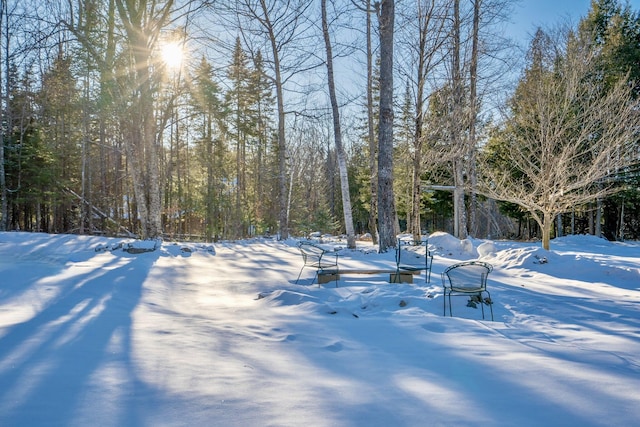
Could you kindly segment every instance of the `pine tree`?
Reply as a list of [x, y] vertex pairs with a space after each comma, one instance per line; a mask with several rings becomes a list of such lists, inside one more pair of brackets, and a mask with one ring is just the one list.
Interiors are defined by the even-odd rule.
[[235, 144], [235, 175], [234, 180], [235, 212], [233, 216], [236, 220], [235, 229], [235, 237], [242, 237], [245, 231], [246, 211], [245, 201], [246, 195], [246, 147], [252, 132], [250, 107], [252, 95], [249, 90], [249, 84], [251, 72], [248, 66], [248, 58], [244, 51], [239, 37], [237, 37], [232, 57], [232, 61], [228, 68], [227, 75], [230, 82], [230, 87], [226, 94], [226, 99], [230, 109], [229, 126], [230, 136]]
[[42, 127], [42, 132], [47, 135], [46, 142], [50, 151], [55, 156], [50, 166], [54, 169], [49, 172], [56, 177], [56, 185], [49, 184], [45, 189], [50, 195], [51, 212], [53, 216], [52, 223], [54, 230], [67, 232], [73, 230], [77, 225], [78, 218], [72, 216], [71, 201], [69, 190], [79, 192], [77, 186], [80, 182], [80, 149], [82, 136], [80, 132], [81, 116], [79, 100], [79, 93], [75, 85], [75, 79], [70, 69], [71, 63], [70, 59], [64, 56], [61, 47], [51, 68], [43, 77], [42, 88], [38, 98], [42, 106], [40, 122]]
[[226, 134], [226, 123], [227, 111], [226, 106], [221, 100], [222, 93], [214, 78], [213, 66], [202, 57], [195, 71], [192, 81], [191, 94], [193, 108], [197, 115], [196, 121], [198, 122], [197, 155], [204, 170], [204, 180], [202, 188], [203, 200], [204, 235], [206, 241], [217, 241], [223, 233], [221, 208], [222, 200], [222, 182], [225, 175], [224, 161], [226, 149], [222, 142]]
[[[632, 11], [627, 3], [624, 7], [619, 0], [593, 0], [589, 14], [579, 23], [578, 36], [594, 50], [599, 51], [599, 81], [603, 82], [603, 90], [608, 90], [621, 80], [627, 81], [633, 86], [635, 98], [640, 98], [640, 13]], [[616, 195], [597, 201], [593, 231], [598, 236], [602, 231], [609, 238], [624, 238], [626, 228], [631, 234], [640, 235], [640, 224], [637, 220], [636, 206], [640, 206], [640, 175], [636, 167], [622, 172], [619, 182], [622, 192]], [[622, 215], [626, 211], [628, 215]]]
[[253, 154], [250, 173], [253, 177], [251, 193], [252, 199], [250, 204], [251, 216], [260, 233], [275, 229], [277, 224], [277, 215], [275, 201], [278, 195], [272, 190], [276, 188], [276, 182], [273, 178], [276, 174], [277, 169], [275, 153], [277, 152], [273, 135], [273, 125], [272, 120], [274, 100], [273, 95], [273, 84], [266, 74], [262, 53], [258, 50], [253, 59], [253, 67], [251, 71], [247, 93], [251, 94], [249, 107], [252, 117]]

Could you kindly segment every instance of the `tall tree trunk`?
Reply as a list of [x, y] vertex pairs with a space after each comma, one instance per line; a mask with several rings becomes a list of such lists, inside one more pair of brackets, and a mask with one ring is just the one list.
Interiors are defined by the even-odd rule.
[[[133, 67], [130, 71], [137, 96], [133, 101], [133, 108], [123, 120], [128, 123], [128, 140], [126, 141], [128, 158], [134, 182], [134, 190], [140, 218], [143, 238], [156, 238], [162, 233], [161, 208], [160, 171], [157, 131], [154, 114], [154, 101], [151, 86], [151, 65], [149, 59], [160, 31], [166, 23], [174, 0], [168, 0], [160, 10], [155, 10], [156, 4], [147, 0], [134, 3], [122, 0], [116, 0], [116, 6], [127, 33], [128, 42], [132, 51]], [[147, 8], [154, 9], [149, 12]], [[131, 155], [137, 156], [131, 159]]]
[[469, 228], [472, 235], [477, 237], [478, 230], [477, 217], [478, 204], [477, 199], [476, 141], [476, 125], [478, 112], [477, 85], [477, 74], [479, 50], [479, 33], [480, 11], [482, 0], [474, 0], [473, 26], [472, 35], [472, 49], [470, 69], [470, 86], [469, 95], [470, 99], [469, 114], [469, 131], [468, 166], [470, 185], [469, 220]]
[[427, 51], [427, 39], [432, 36], [429, 30], [429, 23], [431, 19], [435, 4], [432, 2], [429, 7], [423, 8], [422, 2], [418, 4], [418, 11], [417, 11], [419, 23], [418, 60], [416, 91], [413, 144], [414, 152], [412, 170], [411, 221], [409, 225], [409, 230], [413, 235], [415, 240], [421, 240], [421, 207], [422, 191], [421, 186], [423, 141], [424, 111], [425, 106], [424, 95], [430, 57], [433, 53]]
[[464, 179], [463, 158], [458, 158], [453, 160], [454, 186], [453, 194], [454, 210], [454, 235], [460, 239], [465, 239], [467, 236], [465, 208]]
[[[81, 145], [81, 192], [79, 228], [79, 234], [85, 234], [85, 223], [89, 224], [89, 229], [91, 232], [90, 218], [92, 218], [89, 197], [87, 173], [87, 163], [88, 159], [87, 148], [89, 135], [91, 135], [90, 130], [88, 112], [88, 108], [83, 108], [82, 118], [83, 134]], [[88, 104], [89, 94], [89, 78], [85, 75], [83, 79], [83, 102]]]
[[[159, 164], [159, 155], [156, 136], [156, 127], [155, 118], [153, 112], [153, 96], [149, 85], [150, 79], [149, 70], [145, 66], [140, 73], [140, 116], [142, 120], [140, 140], [141, 147], [145, 152], [144, 157], [145, 161], [143, 170], [145, 173], [143, 180], [145, 187], [143, 189], [145, 198], [147, 198], [146, 210], [143, 215], [146, 216], [147, 223], [143, 229], [143, 238], [154, 238], [159, 237], [162, 231], [161, 218], [161, 198]], [[149, 58], [139, 54], [136, 61], [137, 65], [145, 62]]]
[[412, 189], [411, 212], [411, 222], [409, 232], [413, 234], [414, 240], [419, 241], [421, 238], [421, 192], [422, 194], [421, 185], [422, 157], [422, 136], [415, 135], [416, 137], [421, 139], [415, 141], [415, 151], [413, 160], [412, 175]]
[[617, 234], [617, 240], [619, 241], [623, 241], [625, 240], [624, 233], [625, 226], [624, 217], [624, 208], [625, 206], [624, 201], [624, 197], [623, 197], [621, 202], [620, 203], [620, 215], [619, 226], [619, 230]]
[[376, 159], [377, 147], [375, 136], [373, 88], [373, 59], [372, 38], [371, 1], [367, 0], [366, 6], [367, 70], [367, 115], [369, 154], [369, 161], [370, 179], [371, 195], [369, 217], [369, 228], [372, 238], [372, 242], [375, 246], [379, 242], [379, 238], [377, 220], [378, 205], [377, 200], [377, 192], [378, 180]]
[[595, 230], [595, 235], [599, 237], [602, 237], [602, 218], [603, 206], [603, 202], [602, 198], [599, 197], [596, 201], [596, 209]]
[[[107, 12], [107, 22], [104, 63], [100, 70], [100, 106], [98, 115], [99, 119], [99, 131], [101, 170], [101, 188], [103, 196], [110, 195], [112, 200], [124, 201], [124, 189], [120, 175], [123, 169], [122, 164], [122, 152], [117, 148], [121, 141], [112, 141], [114, 157], [107, 155], [107, 125], [112, 119], [113, 106], [108, 105], [113, 101], [115, 94], [111, 85], [114, 81], [113, 69], [115, 60], [116, 43], [115, 38], [115, 0], [109, 0]], [[108, 191], [109, 186], [107, 182], [108, 172], [107, 158], [113, 158], [114, 164], [110, 165], [114, 172], [113, 181], [119, 184], [113, 189]], [[123, 216], [123, 207], [120, 203], [117, 209], [113, 209], [113, 219], [117, 224]], [[102, 208], [110, 205], [111, 201], [107, 199], [100, 202]]]
[[556, 237], [562, 237], [563, 235], [563, 230], [564, 226], [563, 223], [562, 214], [558, 214], [556, 218], [556, 225], [557, 229], [556, 233]]
[[[4, 152], [5, 146], [5, 141], [4, 126], [0, 126], [0, 231], [4, 231], [8, 229], [9, 220], [8, 209], [8, 205], [5, 168], [5, 156]], [[4, 100], [4, 105], [9, 106], [8, 102], [9, 74], [10, 70], [8, 57], [9, 41], [9, 30], [7, 11], [7, 0], [0, 0], [0, 41], [4, 36], [6, 45], [5, 66], [6, 77], [5, 75], [6, 91], [2, 91], [2, 76], [0, 73], [0, 106]], [[0, 62], [2, 58], [2, 43], [0, 43]], [[4, 35], [2, 25], [7, 22]]]
[[550, 250], [550, 240], [551, 230], [553, 226], [554, 218], [553, 214], [548, 212], [544, 212], [541, 225], [539, 222], [542, 234], [542, 247], [546, 250]]
[[287, 239], [289, 236], [289, 219], [288, 212], [286, 153], [285, 126], [284, 93], [279, 54], [278, 42], [265, 0], [260, 0], [264, 22], [263, 24], [268, 33], [270, 43], [273, 57], [277, 106], [278, 126], [277, 140], [278, 162], [278, 203], [279, 207], [278, 224], [279, 229], [278, 234], [280, 239]]
[[465, 145], [463, 142], [463, 132], [464, 120], [461, 125], [459, 118], [463, 117], [463, 107], [462, 84], [460, 57], [460, 46], [461, 42], [460, 37], [460, 0], [454, 0], [453, 44], [452, 65], [453, 105], [453, 113], [450, 118], [451, 135], [452, 139], [451, 143], [455, 153], [455, 157], [453, 161], [454, 191], [454, 235], [461, 240], [467, 237], [467, 231], [465, 209], [464, 176], [464, 163]]
[[347, 244], [348, 248], [355, 249], [356, 245], [350, 196], [349, 191], [349, 183], [347, 169], [346, 154], [342, 142], [341, 128], [339, 110], [335, 90], [335, 86], [333, 66], [332, 50], [327, 19], [326, 4], [326, 0], [321, 0], [322, 16], [322, 26], [327, 58], [326, 60], [328, 79], [328, 86], [333, 118], [334, 135], [340, 179], [344, 219], [347, 237]]
[[379, 247], [380, 252], [385, 252], [396, 245], [396, 237], [399, 231], [396, 216], [393, 183], [393, 121], [394, 117], [393, 106], [393, 52], [395, 5], [393, 0], [382, 0], [379, 5], [380, 45], [380, 111], [378, 145], [378, 212], [380, 236]]

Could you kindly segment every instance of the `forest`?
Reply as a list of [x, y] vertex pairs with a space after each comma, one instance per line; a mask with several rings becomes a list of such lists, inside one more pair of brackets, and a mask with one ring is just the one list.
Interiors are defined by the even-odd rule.
[[640, 13], [621, 0], [592, 0], [588, 13], [576, 23], [558, 21], [536, 31], [527, 46], [520, 46], [503, 33], [517, 0], [53, 0], [0, 0], [0, 229], [204, 241], [272, 235], [282, 239], [318, 233], [344, 234], [351, 246], [357, 236], [369, 236], [384, 251], [401, 231], [419, 236], [440, 230], [459, 237], [539, 239], [548, 250], [550, 238], [567, 234], [593, 234], [615, 240], [640, 238]]

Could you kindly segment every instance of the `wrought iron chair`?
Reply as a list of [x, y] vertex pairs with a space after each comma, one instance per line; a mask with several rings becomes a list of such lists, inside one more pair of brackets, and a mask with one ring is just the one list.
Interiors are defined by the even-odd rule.
[[[442, 281], [444, 290], [443, 307], [443, 315], [446, 315], [446, 305], [448, 300], [449, 306], [449, 314], [452, 316], [451, 296], [467, 296], [471, 297], [469, 305], [475, 307], [480, 304], [482, 311], [482, 318], [485, 319], [484, 306], [485, 304], [489, 306], [491, 315], [491, 320], [494, 321], [492, 305], [493, 303], [489, 292], [486, 287], [488, 274], [492, 271], [493, 267], [489, 263], [478, 261], [467, 261], [452, 265], [443, 271], [442, 276]], [[483, 300], [483, 294], [487, 295]]]
[[[427, 240], [418, 241], [414, 240], [400, 240], [399, 238], [396, 248], [396, 274], [398, 274], [402, 271], [407, 272], [418, 272], [424, 270], [425, 272], [425, 282], [430, 283], [431, 270], [433, 259], [433, 255], [430, 253]], [[410, 249], [424, 245], [425, 249], [424, 264], [418, 263], [409, 263], [403, 262], [402, 255], [403, 249], [406, 253]], [[417, 258], [421, 258], [420, 254]]]
[[318, 276], [318, 272], [324, 269], [334, 267], [337, 271], [338, 267], [338, 253], [330, 253], [324, 249], [314, 244], [307, 242], [300, 242], [298, 246], [302, 256], [304, 263], [299, 273], [296, 283], [297, 284], [300, 278], [302, 272], [305, 267], [311, 267], [316, 269], [315, 275], [311, 284], [313, 284]]

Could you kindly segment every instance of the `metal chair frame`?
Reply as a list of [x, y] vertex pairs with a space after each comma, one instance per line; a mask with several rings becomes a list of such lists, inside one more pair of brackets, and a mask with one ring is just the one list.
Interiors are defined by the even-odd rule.
[[[425, 282], [430, 284], [431, 268], [432, 268], [433, 256], [429, 250], [428, 245], [428, 240], [417, 241], [415, 240], [400, 240], [399, 238], [396, 248], [396, 274], [398, 274], [402, 271], [407, 272], [420, 271], [425, 270]], [[425, 265], [411, 264], [402, 264], [402, 248], [410, 246], [425, 246]]]
[[[492, 265], [481, 261], [465, 261], [450, 266], [441, 273], [444, 291], [443, 306], [443, 315], [446, 316], [446, 305], [448, 299], [449, 307], [449, 313], [452, 318], [452, 313], [451, 296], [477, 296], [482, 309], [482, 318], [485, 319], [484, 307], [485, 303], [489, 306], [491, 315], [491, 320], [494, 320], [491, 297], [487, 287], [487, 278], [489, 274], [493, 269]], [[487, 300], [482, 298], [483, 293], [487, 293]]]
[[303, 258], [304, 263], [295, 282], [297, 284], [305, 267], [311, 267], [316, 269], [312, 284], [315, 282], [318, 276], [318, 272], [331, 267], [338, 269], [338, 253], [331, 253], [324, 249], [310, 242], [302, 242], [297, 245]]

